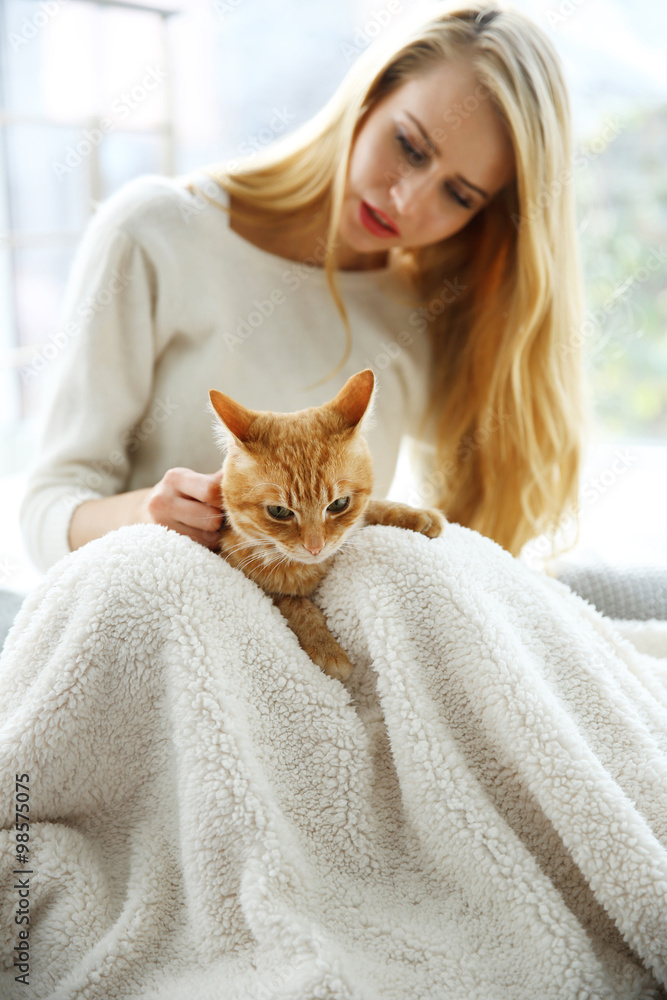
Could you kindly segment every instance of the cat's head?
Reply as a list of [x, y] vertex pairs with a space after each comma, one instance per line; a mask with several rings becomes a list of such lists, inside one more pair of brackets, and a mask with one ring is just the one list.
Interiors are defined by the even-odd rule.
[[226, 431], [226, 453], [221, 484], [226, 515], [231, 526], [266, 555], [270, 561], [283, 557], [309, 564], [320, 562], [332, 555], [352, 527], [360, 525], [373, 487], [372, 459], [362, 432], [363, 417], [369, 414], [374, 390], [373, 370], [365, 369], [350, 378], [333, 400], [323, 405], [289, 413], [249, 410], [226, 395], [215, 390], [210, 391], [211, 404]]

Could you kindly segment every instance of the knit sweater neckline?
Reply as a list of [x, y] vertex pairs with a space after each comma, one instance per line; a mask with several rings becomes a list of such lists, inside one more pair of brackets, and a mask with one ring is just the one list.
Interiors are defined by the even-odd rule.
[[[277, 270], [283, 270], [290, 266], [296, 269], [306, 269], [310, 276], [317, 276], [321, 281], [326, 281], [326, 269], [322, 266], [314, 267], [306, 263], [281, 256], [263, 249], [239, 234], [230, 226], [228, 212], [223, 212], [225, 219], [225, 228], [229, 237], [248, 257], [258, 259]], [[336, 279], [347, 285], [366, 284], [370, 281], [381, 284], [388, 280], [395, 284], [399, 279], [399, 275], [388, 265], [387, 267], [368, 270], [343, 270], [339, 269], [335, 271]], [[229, 196], [227, 191], [208, 174], [200, 171], [192, 179], [195, 185], [199, 186], [211, 198], [225, 208], [229, 209]]]

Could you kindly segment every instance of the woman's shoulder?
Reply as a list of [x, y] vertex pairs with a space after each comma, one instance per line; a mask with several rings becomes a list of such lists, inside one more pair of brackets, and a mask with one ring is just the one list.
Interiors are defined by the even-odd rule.
[[104, 200], [93, 203], [94, 211], [93, 220], [95, 225], [121, 228], [133, 235], [139, 235], [154, 228], [174, 230], [174, 226], [191, 224], [193, 218], [199, 214], [200, 206], [197, 197], [188, 186], [192, 179], [191, 175], [185, 174], [172, 177], [159, 174], [144, 174], [129, 180]]

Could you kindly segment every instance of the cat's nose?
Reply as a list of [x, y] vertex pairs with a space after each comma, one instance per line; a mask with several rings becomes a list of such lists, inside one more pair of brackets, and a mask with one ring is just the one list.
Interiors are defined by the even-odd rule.
[[324, 546], [321, 544], [318, 546], [313, 546], [302, 543], [304, 548], [314, 556], [318, 555], [322, 550]]

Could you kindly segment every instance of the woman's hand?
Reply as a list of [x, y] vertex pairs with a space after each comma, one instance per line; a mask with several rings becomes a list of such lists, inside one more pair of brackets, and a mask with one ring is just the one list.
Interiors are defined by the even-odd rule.
[[68, 542], [72, 551], [92, 540], [123, 526], [145, 523], [161, 524], [191, 538], [208, 548], [216, 549], [219, 538], [220, 530], [224, 523], [220, 485], [222, 471], [209, 475], [201, 474], [185, 468], [175, 468], [167, 471], [156, 486], [86, 501], [74, 509], [69, 525]]
[[156, 486], [147, 491], [144, 501], [144, 521], [163, 525], [189, 537], [210, 549], [216, 549], [224, 521], [220, 484], [222, 471], [209, 475], [198, 473], [186, 468], [173, 468], [168, 470]]

